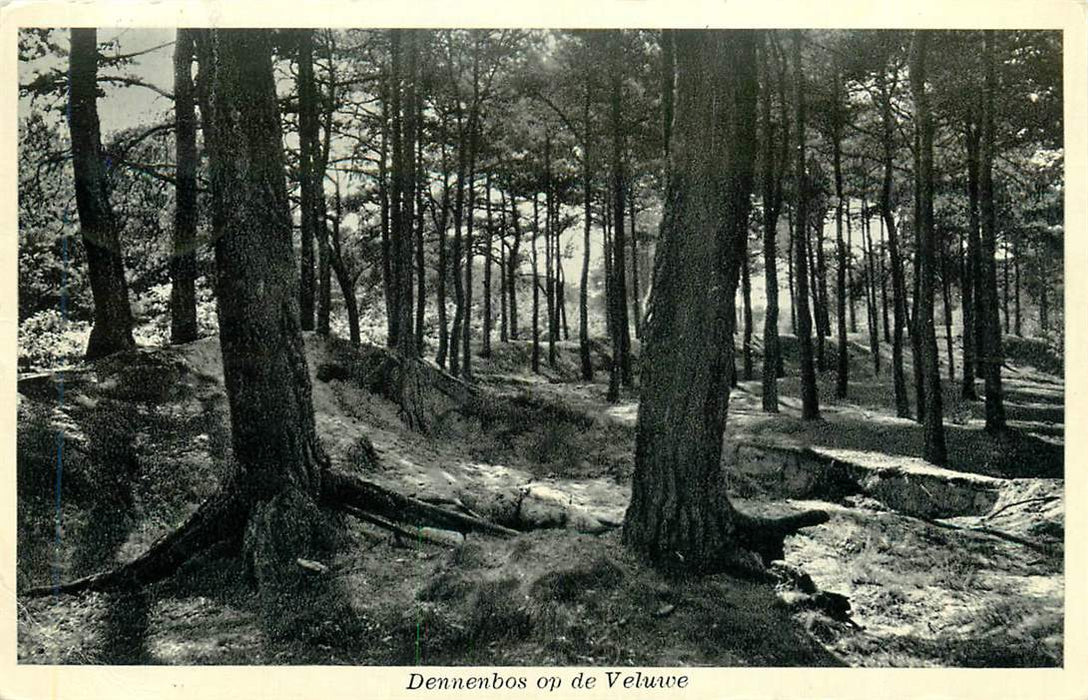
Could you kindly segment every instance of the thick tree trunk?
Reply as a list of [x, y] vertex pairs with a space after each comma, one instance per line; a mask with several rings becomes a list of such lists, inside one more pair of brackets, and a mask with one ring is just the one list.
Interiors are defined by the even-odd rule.
[[894, 393], [897, 417], [909, 418], [911, 414], [903, 366], [903, 335], [906, 313], [906, 293], [892, 202], [894, 135], [895, 126], [891, 109], [891, 98], [883, 71], [878, 76], [878, 90], [880, 95], [883, 133], [883, 179], [880, 204], [881, 214], [887, 233], [892, 281], [894, 331], [892, 335], [892, 364]]
[[77, 211], [79, 216], [81, 235], [88, 262], [88, 273], [94, 304], [94, 321], [85, 355], [87, 359], [94, 359], [134, 346], [132, 331], [133, 324], [119, 238], [118, 225], [109, 201], [104, 158], [101, 145], [99, 120], [97, 112], [97, 35], [95, 29], [72, 29], [69, 59], [69, 128], [71, 140]]
[[195, 91], [191, 73], [195, 50], [192, 31], [178, 28], [174, 55], [175, 133], [177, 158], [176, 175], [176, 196], [172, 255], [170, 261], [171, 289], [171, 342], [177, 344], [190, 342], [197, 338], [196, 300], [195, 285], [196, 276], [197, 170]]
[[805, 92], [803, 68], [801, 58], [801, 32], [795, 29], [792, 33], [793, 75], [795, 108], [795, 146], [794, 189], [796, 199], [794, 221], [796, 229], [795, 240], [795, 269], [797, 288], [797, 332], [800, 360], [802, 416], [806, 421], [819, 419], [819, 410], [815, 368], [813, 364], [812, 333], [812, 321], [809, 311], [809, 287], [807, 251], [808, 208], [806, 184], [805, 123]]
[[[729, 326], [747, 222], [753, 174], [756, 83], [753, 34], [742, 31], [676, 31], [678, 80], [675, 130], [670, 155], [664, 219], [646, 328], [632, 495], [623, 530], [624, 544], [660, 568], [706, 573], [730, 568], [752, 573], [762, 568], [754, 552], [769, 560], [780, 554], [782, 537], [776, 526], [741, 515], [730, 505], [720, 461], [729, 394], [726, 373], [733, 350], [729, 338]], [[827, 519], [818, 512], [791, 524], [814, 524]], [[706, 296], [708, 285], [721, 294]]]
[[[820, 291], [821, 286], [820, 279], [820, 268], [816, 256], [816, 247], [812, 242], [812, 233], [806, 228], [803, 240], [807, 256], [809, 289], [811, 294], [810, 300], [812, 317], [816, 340], [815, 353], [817, 371], [822, 372], [827, 369], [825, 351], [825, 336], [823, 331], [822, 314], [822, 301]], [[807, 178], [804, 186], [809, 187]]]
[[283, 155], [268, 31], [212, 30], [210, 39], [214, 65], [211, 124], [208, 145], [210, 163], [217, 274], [216, 291], [225, 380], [231, 419], [233, 456], [238, 466], [238, 489], [248, 511], [244, 548], [267, 612], [285, 615], [297, 605], [300, 592], [313, 584], [296, 563], [298, 557], [317, 558], [321, 524], [316, 508], [328, 462], [317, 438], [299, 316]]
[[937, 343], [933, 314], [934, 280], [938, 254], [933, 218], [934, 197], [933, 150], [934, 127], [925, 85], [929, 34], [926, 30], [915, 31], [911, 49], [910, 79], [916, 114], [916, 127], [919, 132], [919, 149], [917, 167], [919, 190], [918, 252], [920, 279], [916, 311], [915, 327], [920, 334], [925, 406], [923, 458], [936, 465], [945, 465], [948, 458], [944, 432], [942, 398]]
[[994, 61], [994, 31], [986, 30], [984, 41], [984, 68], [985, 80], [980, 158], [980, 191], [982, 280], [980, 308], [984, 318], [985, 340], [980, 353], [985, 368], [986, 430], [992, 432], [1004, 431], [1006, 426], [1001, 373], [1003, 354], [1001, 332], [998, 316], [996, 266], [996, 218], [993, 187], [993, 163], [995, 155], [995, 105], [997, 88]]
[[846, 265], [846, 277], [847, 301], [849, 308], [849, 323], [850, 333], [857, 333], [854, 265], [854, 253], [852, 229], [852, 217], [849, 197], [845, 202], [846, 246], [847, 250]]

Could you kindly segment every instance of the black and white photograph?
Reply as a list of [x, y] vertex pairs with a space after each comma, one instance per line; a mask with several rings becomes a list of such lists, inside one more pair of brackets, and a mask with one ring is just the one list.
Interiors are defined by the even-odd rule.
[[684, 694], [687, 667], [1066, 668], [1067, 547], [1066, 469], [1066, 313], [1084, 315], [1067, 293], [1066, 38], [1060, 28], [306, 27], [178, 26], [18, 26], [17, 35], [16, 141], [17, 309], [13, 379], [14, 663], [21, 666], [400, 666], [399, 691], [540, 691], [532, 666], [596, 673], [597, 687]]

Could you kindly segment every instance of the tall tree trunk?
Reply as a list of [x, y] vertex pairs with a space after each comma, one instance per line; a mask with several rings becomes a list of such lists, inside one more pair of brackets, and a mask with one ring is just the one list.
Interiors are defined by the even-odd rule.
[[589, 269], [591, 253], [592, 208], [591, 132], [592, 73], [587, 69], [584, 82], [582, 158], [583, 172], [583, 204], [584, 208], [583, 253], [579, 297], [579, 341], [581, 376], [584, 381], [592, 381], [594, 376], [589, 344], [588, 306]]
[[797, 298], [793, 262], [796, 258], [795, 231], [794, 227], [792, 209], [787, 209], [787, 230], [789, 234], [788, 242], [787, 271], [788, 284], [790, 299], [790, 306], [791, 326], [792, 332], [796, 337], [798, 334], [797, 309]]
[[[319, 134], [319, 106], [313, 62], [313, 30], [305, 29], [298, 31], [299, 156], [300, 202], [302, 249], [302, 286], [300, 299], [304, 329], [316, 329], [320, 334], [328, 335], [331, 296], [330, 289], [330, 271], [327, 235], [325, 230], [323, 192], [324, 169]], [[316, 239], [318, 248], [316, 281], [314, 274], [313, 245]], [[317, 318], [314, 323], [315, 301]]]
[[1002, 243], [1003, 251], [1003, 273], [1002, 296], [1002, 302], [1004, 322], [1004, 335], [1010, 334], [1010, 313], [1009, 304], [1010, 300], [1009, 249], [1009, 245], [1007, 239]]
[[819, 419], [818, 397], [812, 347], [812, 322], [808, 307], [809, 291], [808, 264], [805, 241], [807, 237], [808, 221], [808, 207], [806, 187], [805, 116], [805, 87], [801, 53], [802, 36], [800, 30], [792, 30], [792, 53], [793, 63], [795, 142], [794, 189], [796, 199], [794, 221], [796, 229], [795, 242], [795, 268], [797, 288], [797, 331], [800, 359], [802, 416], [806, 421]]
[[742, 363], [744, 379], [747, 381], [752, 379], [753, 373], [752, 340], [753, 327], [751, 296], [750, 264], [747, 246], [747, 237], [746, 235], [744, 255], [741, 260], [742, 294], [742, 316], [743, 320], [742, 335]]
[[[820, 268], [816, 256], [816, 248], [812, 241], [812, 235], [816, 231], [810, 231], [806, 228], [804, 243], [806, 250], [809, 275], [809, 285], [811, 296], [811, 309], [816, 338], [816, 366], [819, 372], [826, 371], [825, 338], [822, 321], [823, 315], [823, 303], [821, 295]], [[822, 228], [822, 226], [813, 226], [814, 229]], [[805, 186], [808, 187], [807, 180]]]
[[1013, 246], [1014, 282], [1014, 307], [1015, 311], [1014, 332], [1016, 336], [1022, 337], [1021, 300], [1021, 273], [1019, 243], [1018, 239], [1013, 239]]
[[618, 400], [620, 384], [630, 386], [632, 382], [629, 351], [630, 341], [627, 307], [627, 293], [625, 277], [625, 256], [626, 244], [624, 228], [625, 198], [625, 178], [623, 158], [624, 140], [624, 127], [622, 121], [622, 30], [614, 30], [609, 36], [609, 52], [611, 123], [612, 137], [611, 172], [613, 195], [613, 253], [612, 274], [613, 280], [612, 309], [612, 341], [613, 361], [607, 398], [610, 403]]
[[891, 96], [882, 70], [878, 75], [878, 91], [880, 95], [882, 120], [883, 180], [881, 191], [880, 209], [887, 235], [892, 279], [894, 328], [892, 336], [892, 369], [896, 412], [898, 417], [909, 418], [911, 414], [903, 367], [903, 335], [906, 313], [906, 294], [892, 202], [894, 135], [895, 125], [891, 109]]
[[[383, 294], [385, 303], [387, 334], [387, 345], [392, 346], [395, 342], [397, 334], [396, 330], [397, 316], [395, 309], [395, 287], [393, 279], [393, 246], [390, 229], [390, 179], [388, 169], [390, 130], [390, 116], [389, 102], [391, 78], [387, 67], [383, 66], [380, 91], [381, 117], [380, 146], [378, 164], [378, 179], [382, 265]], [[312, 280], [309, 284], [310, 300], [306, 299], [306, 281], [307, 269], [312, 278], [312, 261], [307, 267], [306, 258], [306, 241], [303, 237], [303, 276], [302, 288], [303, 326], [306, 330], [306, 313], [307, 303], [312, 310]], [[309, 255], [312, 257], [312, 241]]]
[[869, 311], [869, 333], [870, 351], [874, 365], [874, 376], [880, 376], [880, 346], [879, 311], [877, 297], [876, 274], [876, 266], [874, 262], [874, 253], [871, 228], [871, 211], [863, 194], [862, 205], [862, 219], [861, 223], [863, 242], [866, 250], [867, 266], [865, 271], [867, 279], [867, 304]]
[[509, 314], [510, 338], [516, 341], [519, 337], [519, 331], [517, 295], [517, 282], [520, 263], [519, 252], [521, 240], [520, 218], [518, 213], [516, 192], [510, 191], [510, 212], [513, 235], [513, 243], [507, 260], [508, 270], [508, 288], [509, 300], [508, 304]]
[[246, 504], [245, 553], [272, 621], [298, 604], [299, 595], [316, 585], [297, 564], [298, 557], [316, 558], [322, 528], [317, 505], [327, 461], [317, 437], [299, 315], [291, 229], [269, 33], [261, 30], [211, 30], [211, 53], [214, 57], [211, 126], [206, 136], [210, 163], [216, 267], [216, 292], [225, 383], [231, 417], [233, 458], [239, 469], [235, 487]]
[[832, 114], [832, 137], [836, 202], [835, 218], [837, 251], [837, 335], [838, 349], [837, 358], [836, 397], [843, 399], [847, 397], [848, 389], [848, 373], [849, 369], [846, 321], [846, 300], [847, 292], [846, 281], [847, 251], [843, 236], [844, 199], [841, 160], [841, 134], [843, 121], [840, 90], [841, 75], [836, 60]]
[[[782, 156], [776, 160], [774, 127], [771, 117], [771, 86], [772, 76], [769, 54], [770, 46], [768, 40], [760, 44], [759, 56], [761, 60], [764, 83], [761, 102], [763, 161], [765, 165], [762, 174], [763, 231], [763, 250], [766, 297], [763, 336], [764, 348], [762, 370], [762, 407], [765, 412], [778, 413], [778, 395], [777, 386], [778, 368], [781, 360], [778, 325], [779, 309], [779, 290], [777, 274], [777, 249], [776, 244], [777, 224], [782, 197], [781, 188], [781, 173], [784, 168], [788, 145], [782, 143]], [[787, 134], [783, 133], [778, 136], [780, 141], [788, 139]]]
[[509, 342], [509, 330], [508, 307], [507, 302], [509, 285], [507, 275], [508, 246], [506, 244], [507, 227], [506, 220], [506, 192], [500, 188], [499, 223], [499, 251], [500, 255], [499, 268], [500, 326], [500, 341], [505, 344]]
[[640, 292], [638, 235], [636, 225], [636, 199], [632, 191], [629, 208], [630, 218], [631, 267], [632, 308], [635, 338], [641, 338], [642, 306]]
[[538, 250], [537, 241], [540, 231], [539, 208], [539, 199], [538, 194], [534, 192], [533, 197], [533, 208], [534, 224], [531, 242], [533, 304], [532, 319], [532, 343], [531, 368], [534, 373], [539, 373], [540, 369], [540, 303], [539, 299], [540, 287], [538, 268]]
[[918, 252], [920, 279], [915, 324], [922, 349], [922, 362], [925, 409], [923, 458], [931, 463], [942, 466], [946, 464], [948, 458], [944, 430], [938, 347], [933, 316], [934, 280], [938, 254], [933, 218], [934, 198], [933, 150], [934, 128], [925, 83], [926, 77], [929, 31], [915, 31], [911, 47], [910, 80], [915, 107], [916, 127], [919, 133], [919, 149], [917, 167], [919, 190]]
[[847, 249], [846, 268], [846, 276], [847, 301], [849, 308], [849, 323], [850, 333], [857, 333], [855, 288], [854, 265], [854, 252], [852, 230], [852, 217], [849, 198], [845, 201], [846, 245]]
[[952, 332], [952, 310], [950, 273], [948, 263], [948, 257], [942, 249], [941, 254], [941, 274], [946, 346], [949, 366], [949, 382], [954, 385], [955, 381], [954, 343]]
[[554, 225], [553, 218], [553, 188], [551, 166], [551, 141], [550, 132], [546, 132], [544, 149], [545, 183], [545, 224], [544, 229], [545, 251], [545, 290], [548, 327], [548, 363], [551, 368], [556, 368], [556, 353], [555, 344], [557, 332], [555, 301], [555, 280], [553, 276], [553, 240], [552, 230]]
[[891, 341], [891, 334], [889, 321], [887, 283], [887, 273], [885, 263], [887, 247], [885, 237], [885, 220], [882, 214], [879, 218], [880, 240], [880, 246], [879, 253], [877, 258], [880, 282], [881, 309], [883, 336], [884, 343]]
[[361, 343], [360, 323], [358, 305], [355, 293], [355, 283], [344, 263], [341, 246], [340, 224], [342, 220], [342, 204], [339, 184], [337, 180], [335, 196], [335, 214], [332, 220], [332, 230], [330, 240], [330, 246], [332, 253], [331, 261], [344, 302], [348, 319], [349, 333], [349, 338], [352, 345], [357, 346]]
[[[424, 148], [424, 133], [423, 96], [418, 93], [420, 85], [415, 86], [416, 92], [416, 157], [415, 180], [416, 202], [415, 248], [416, 258], [416, 286], [415, 337], [417, 345], [417, 357], [422, 357], [424, 349], [424, 333], [426, 306], [426, 263], [424, 245], [424, 193], [429, 190], [429, 184], [426, 178], [423, 156]], [[421, 50], [417, 45], [417, 52]]]
[[961, 290], [963, 359], [964, 365], [961, 390], [962, 399], [977, 400], [975, 380], [981, 366], [978, 360], [981, 349], [979, 327], [981, 315], [978, 303], [980, 296], [979, 283], [980, 279], [978, 185], [978, 160], [981, 131], [968, 119], [965, 128], [965, 136], [967, 157], [968, 209], [969, 216], [966, 257], [963, 267]]
[[985, 341], [980, 353], [985, 366], [986, 430], [992, 432], [1004, 431], [1006, 426], [1001, 373], [1003, 361], [1002, 339], [998, 316], [996, 266], [996, 221], [993, 186], [993, 163], [995, 156], [995, 103], [997, 90], [994, 53], [994, 32], [988, 29], [984, 35], [984, 86], [982, 132], [980, 155], [980, 171], [981, 255], [983, 268], [981, 310], [984, 315]]
[[[679, 71], [675, 129], [669, 159], [668, 191], [645, 337], [632, 495], [622, 534], [625, 545], [661, 568], [703, 573], [735, 568], [749, 572], [761, 566], [753, 551], [769, 561], [781, 552], [780, 526], [739, 514], [729, 502], [720, 462], [729, 395], [725, 373], [732, 351], [728, 320], [735, 294], [753, 176], [756, 81], [754, 61], [754, 35], [750, 32], [676, 31], [675, 36]], [[823, 522], [827, 516], [818, 512], [793, 520], [794, 527]], [[707, 285], [722, 292], [707, 298]]]
[[440, 219], [435, 227], [438, 240], [438, 267], [436, 277], [436, 302], [439, 326], [438, 333], [438, 347], [436, 353], [436, 363], [445, 370], [449, 348], [450, 331], [447, 319], [447, 307], [446, 288], [449, 271], [449, 265], [447, 251], [447, 230], [450, 207], [450, 191], [449, 170], [447, 156], [445, 120], [442, 124], [441, 153], [441, 163], [443, 183]]
[[85, 357], [90, 360], [133, 347], [132, 318], [116, 219], [109, 201], [104, 158], [101, 145], [99, 120], [97, 112], [97, 69], [98, 57], [96, 29], [72, 29], [69, 57], [69, 129], [71, 138], [76, 200], [82, 238], [88, 262], [88, 273], [94, 304], [94, 319]]
[[[1049, 309], [1048, 286], [1047, 280], [1043, 279], [1041, 274], [1037, 276], [1040, 280], [1038, 287], [1039, 291], [1039, 327], [1042, 335], [1047, 336], [1049, 329]], [[1041, 251], [1045, 250], [1040, 243]], [[1042, 257], [1042, 253], [1039, 253], [1040, 257]]]
[[194, 38], [191, 30], [179, 28], [176, 33], [174, 60], [174, 76], [176, 143], [176, 198], [174, 224], [173, 248], [170, 263], [171, 291], [171, 342], [175, 344], [187, 343], [197, 338], [196, 296], [195, 287], [196, 274], [197, 174], [198, 156], [196, 142], [195, 90], [191, 72], [195, 53]]
[[457, 180], [453, 212], [454, 216], [454, 237], [451, 248], [450, 255], [452, 264], [451, 277], [454, 283], [454, 316], [451, 324], [449, 342], [449, 372], [456, 376], [460, 374], [460, 353], [462, 333], [461, 324], [465, 321], [464, 290], [462, 272], [463, 225], [465, 196], [465, 183], [467, 167], [467, 155], [466, 132], [463, 116], [458, 109], [458, 151]]
[[481, 348], [480, 356], [487, 358], [491, 356], [491, 337], [493, 328], [492, 313], [493, 222], [491, 200], [491, 175], [489, 170], [485, 175], [485, 228], [483, 244], [484, 254], [483, 309]]

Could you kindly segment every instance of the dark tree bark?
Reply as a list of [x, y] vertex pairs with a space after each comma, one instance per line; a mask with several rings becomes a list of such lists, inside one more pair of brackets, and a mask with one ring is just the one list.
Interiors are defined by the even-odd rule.
[[[423, 158], [424, 148], [424, 117], [423, 113], [424, 97], [419, 93], [421, 78], [417, 70], [415, 91], [416, 156], [415, 179], [416, 203], [415, 243], [416, 265], [416, 288], [415, 337], [417, 345], [416, 357], [422, 357], [424, 349], [424, 331], [426, 308], [426, 259], [424, 245], [424, 193], [430, 190], [425, 171]], [[418, 53], [422, 49], [417, 45], [416, 49], [418, 62]], [[425, 37], [419, 37], [416, 41], [423, 41]]]
[[797, 332], [800, 360], [802, 416], [806, 421], [819, 419], [819, 410], [815, 368], [813, 362], [812, 333], [812, 321], [809, 311], [809, 289], [808, 264], [805, 241], [808, 237], [808, 207], [806, 187], [805, 120], [805, 88], [801, 52], [801, 31], [792, 30], [792, 39], [795, 137], [794, 193], [796, 198], [795, 211], [795, 258], [797, 322]]
[[[635, 338], [641, 338], [642, 310], [641, 295], [640, 295], [638, 234], [636, 226], [636, 198], [632, 190], [629, 207], [630, 223], [631, 259], [631, 294], [633, 321]], [[630, 184], [634, 189], [634, 181]]]
[[540, 231], [539, 202], [538, 193], [533, 193], [533, 214], [534, 218], [533, 233], [531, 240], [532, 277], [533, 295], [532, 328], [532, 343], [531, 368], [534, 373], [539, 373], [540, 367], [540, 287], [538, 268], [538, 250], [537, 241]]
[[962, 399], [977, 400], [975, 380], [981, 366], [978, 360], [980, 346], [979, 339], [979, 315], [977, 305], [979, 298], [979, 245], [978, 172], [978, 155], [981, 132], [970, 118], [965, 124], [966, 160], [969, 217], [966, 256], [963, 266], [961, 289], [963, 361], [964, 365], [961, 390]]
[[273, 608], [288, 610], [308, 579], [296, 564], [297, 557], [313, 557], [321, 535], [317, 506], [328, 461], [317, 438], [300, 321], [281, 137], [268, 31], [212, 30], [210, 37], [213, 66], [211, 129], [208, 138], [215, 238], [216, 292], [225, 380], [231, 419], [233, 456], [238, 466], [238, 491], [246, 507], [245, 550], [264, 602], [279, 603]]
[[863, 194], [862, 203], [862, 222], [861, 220], [863, 243], [866, 248], [866, 254], [867, 266], [865, 271], [867, 280], [867, 303], [869, 314], [869, 333], [870, 351], [874, 366], [874, 375], [880, 375], [880, 360], [879, 311], [877, 298], [876, 277], [876, 266], [874, 262], [874, 254], [871, 227], [871, 212], [867, 201]]
[[[783, 119], [783, 127], [776, 144], [774, 127], [771, 116], [771, 88], [772, 77], [769, 39], [760, 45], [759, 55], [762, 63], [764, 84], [761, 103], [763, 137], [762, 142], [764, 167], [762, 175], [763, 239], [764, 278], [767, 299], [764, 319], [763, 340], [764, 348], [762, 370], [762, 407], [765, 412], [778, 413], [778, 395], [777, 384], [778, 370], [781, 360], [778, 325], [779, 313], [779, 289], [777, 273], [777, 226], [782, 200], [782, 175], [788, 156], [788, 145], [787, 122]], [[776, 145], [781, 149], [776, 157]]]
[[579, 343], [581, 370], [581, 376], [584, 381], [592, 381], [594, 376], [589, 344], [588, 311], [588, 295], [592, 221], [591, 121], [592, 87], [592, 73], [587, 69], [584, 78], [583, 124], [582, 145], [584, 225], [583, 236], [583, 255], [580, 281], [579, 302]]
[[626, 267], [625, 260], [626, 245], [624, 219], [625, 210], [624, 131], [622, 116], [622, 35], [620, 29], [610, 32], [609, 41], [610, 98], [612, 136], [611, 173], [613, 196], [613, 221], [612, 270], [613, 286], [611, 298], [612, 318], [612, 350], [613, 358], [607, 397], [609, 402], [618, 401], [620, 385], [631, 386], [632, 380], [630, 361], [630, 340], [627, 307]]
[[[676, 121], [670, 156], [664, 220], [646, 329], [632, 494], [623, 530], [624, 544], [660, 568], [705, 573], [729, 569], [752, 572], [762, 569], [757, 555], [768, 561], [781, 557], [783, 537], [797, 528], [826, 521], [826, 513], [808, 513], [785, 523], [760, 521], [735, 511], [729, 500], [720, 462], [729, 394], [726, 373], [732, 351], [729, 328], [747, 222], [753, 176], [755, 108], [757, 88], [753, 33], [741, 31], [679, 31], [675, 32], [678, 70]], [[707, 298], [707, 285], [722, 292]]]
[[790, 300], [790, 306], [791, 326], [792, 332], [796, 337], [798, 334], [797, 309], [797, 297], [793, 262], [796, 258], [795, 231], [793, 221], [792, 209], [787, 209], [787, 229], [788, 233], [787, 276]]
[[176, 144], [176, 199], [174, 223], [173, 250], [170, 262], [171, 288], [171, 342], [175, 344], [186, 343], [197, 339], [196, 298], [195, 287], [196, 273], [196, 255], [197, 191], [196, 175], [198, 160], [196, 137], [195, 89], [191, 73], [195, 52], [194, 39], [190, 30], [178, 28], [174, 56], [175, 132]]
[[[299, 149], [301, 236], [302, 240], [300, 302], [304, 330], [316, 329], [320, 334], [328, 335], [330, 310], [329, 255], [325, 221], [323, 185], [325, 170], [319, 135], [319, 101], [314, 73], [313, 58], [313, 30], [305, 29], [298, 32]], [[318, 244], [318, 270], [316, 278], [314, 272], [314, 241]], [[315, 325], [315, 284], [316, 288], [316, 321]]]
[[1009, 244], [1007, 238], [1003, 242], [1003, 273], [1002, 296], [1002, 303], [1004, 323], [1004, 335], [1010, 335], [1010, 310], [1009, 306], [1010, 298], [1009, 251]]
[[884, 342], [889, 342], [891, 339], [891, 334], [889, 322], [887, 285], [887, 275], [885, 263], [887, 245], [885, 238], [885, 220], [882, 214], [879, 218], [880, 238], [880, 247], [877, 258], [880, 283], [881, 311], [883, 335]]
[[952, 330], [952, 310], [950, 273], [948, 263], [948, 256], [942, 246], [941, 254], [941, 276], [946, 348], [949, 366], [949, 383], [955, 384], [954, 344]]
[[554, 225], [553, 218], [553, 201], [554, 197], [551, 164], [551, 132], [546, 130], [544, 146], [545, 208], [544, 242], [545, 246], [545, 296], [548, 327], [548, 364], [552, 369], [556, 369], [556, 349], [555, 344], [558, 331], [556, 320], [555, 295], [555, 280], [553, 276], [554, 264], [553, 238], [552, 231]]
[[482, 335], [480, 356], [486, 358], [491, 357], [491, 337], [493, 328], [492, 313], [493, 222], [491, 199], [491, 177], [490, 171], [485, 174], [485, 230], [483, 238], [484, 262]]
[[848, 374], [849, 370], [846, 323], [846, 302], [847, 290], [846, 283], [847, 251], [843, 236], [844, 195], [841, 161], [842, 157], [841, 148], [843, 122], [841, 88], [840, 83], [842, 79], [836, 60], [832, 114], [832, 138], [836, 199], [835, 222], [836, 226], [837, 266], [836, 288], [837, 296], [837, 340], [838, 344], [836, 385], [835, 394], [837, 398], [844, 399], [848, 393]]
[[85, 357], [90, 360], [133, 347], [132, 318], [119, 238], [118, 225], [109, 201], [105, 158], [102, 152], [97, 104], [97, 70], [98, 58], [96, 29], [72, 29], [69, 59], [69, 129], [71, 138], [76, 200], [82, 238], [88, 262], [88, 273], [94, 304], [94, 319]]
[[1012, 250], [1014, 270], [1014, 307], [1015, 311], [1014, 330], [1014, 334], [1022, 338], [1021, 300], [1021, 273], [1019, 239], [1013, 239], [1013, 252]]
[[845, 203], [846, 245], [847, 250], [846, 265], [846, 276], [847, 302], [849, 309], [849, 325], [850, 333], [857, 333], [854, 264], [852, 218], [849, 197]]
[[507, 274], [509, 253], [506, 238], [508, 230], [506, 219], [507, 212], [505, 191], [500, 188], [499, 221], [499, 288], [500, 310], [500, 341], [505, 344], [509, 342], [508, 295], [509, 284]]
[[934, 196], [933, 153], [934, 127], [925, 85], [926, 77], [929, 31], [914, 31], [910, 60], [910, 80], [915, 109], [916, 127], [919, 133], [919, 149], [917, 167], [919, 189], [918, 254], [920, 276], [915, 323], [922, 351], [922, 368], [925, 406], [923, 458], [934, 464], [944, 466], [947, 462], [947, 449], [945, 441], [938, 349], [933, 314], [935, 270], [938, 254], [933, 218]]
[[461, 324], [466, 321], [464, 311], [464, 290], [462, 272], [463, 227], [465, 195], [465, 183], [467, 168], [467, 155], [466, 132], [463, 115], [458, 104], [457, 126], [457, 181], [453, 211], [454, 221], [454, 236], [450, 252], [451, 264], [450, 274], [454, 284], [454, 314], [451, 325], [448, 345], [449, 355], [449, 372], [456, 376], [460, 374], [460, 353], [462, 333]]
[[508, 280], [507, 291], [509, 295], [508, 307], [510, 332], [510, 338], [514, 340], [519, 339], [519, 328], [517, 294], [517, 285], [520, 263], [519, 251], [521, 242], [520, 217], [518, 212], [516, 192], [510, 191], [510, 213], [513, 237], [513, 241], [507, 261], [508, 270], [507, 275]]
[[[814, 223], [812, 232], [806, 228], [803, 240], [807, 256], [809, 289], [811, 293], [811, 310], [816, 339], [815, 354], [817, 371], [822, 372], [826, 370], [825, 339], [823, 321], [823, 300], [821, 296], [820, 267], [817, 261], [816, 252], [817, 246], [813, 246], [812, 235], [822, 228], [822, 223]], [[807, 178], [804, 186], [808, 187]]]
[[344, 262], [341, 245], [340, 224], [342, 220], [342, 203], [339, 183], [337, 180], [335, 195], [335, 214], [331, 220], [332, 227], [330, 238], [331, 261], [344, 302], [348, 321], [350, 343], [357, 347], [360, 343], [360, 325], [358, 304], [355, 292], [355, 279], [350, 274]]
[[449, 166], [447, 157], [445, 120], [442, 124], [441, 155], [441, 165], [443, 180], [442, 196], [439, 219], [436, 223], [436, 233], [438, 240], [438, 267], [436, 277], [436, 302], [439, 325], [438, 334], [438, 347], [436, 353], [436, 363], [445, 370], [449, 348], [450, 331], [447, 316], [447, 304], [446, 289], [449, 267], [447, 248], [447, 232], [450, 209], [450, 193]]
[[[378, 165], [378, 185], [379, 195], [383, 296], [385, 303], [387, 335], [387, 345], [393, 346], [397, 335], [396, 329], [397, 317], [394, 300], [396, 290], [393, 279], [393, 246], [390, 234], [390, 185], [388, 167], [390, 132], [390, 112], [389, 108], [390, 80], [388, 67], [383, 65], [380, 80], [381, 123]], [[312, 308], [312, 281], [309, 304]], [[307, 275], [305, 261], [303, 275]], [[308, 268], [312, 276], [312, 263]], [[306, 256], [304, 243], [303, 259]], [[307, 302], [303, 298], [303, 309]]]
[[752, 379], [753, 373], [752, 340], [753, 327], [751, 297], [750, 262], [747, 247], [747, 237], [746, 235], [744, 255], [741, 260], [742, 314], [743, 323], [742, 330], [742, 363], [744, 379], [747, 381]]
[[997, 86], [994, 61], [994, 31], [986, 30], [984, 37], [984, 86], [982, 132], [980, 154], [980, 178], [981, 247], [982, 268], [980, 309], [984, 319], [984, 342], [980, 354], [985, 367], [986, 431], [1000, 432], [1006, 429], [1001, 372], [1003, 361], [1002, 341], [998, 315], [996, 267], [996, 220], [993, 189], [993, 163], [995, 155], [995, 105]]
[[887, 234], [892, 279], [894, 331], [892, 335], [892, 365], [894, 392], [897, 416], [903, 418], [909, 418], [911, 414], [903, 366], [903, 335], [906, 313], [906, 293], [902, 266], [900, 258], [895, 218], [893, 214], [892, 197], [894, 141], [894, 119], [892, 114], [891, 97], [882, 68], [877, 75], [877, 85], [881, 103], [883, 176], [880, 203], [881, 215]]

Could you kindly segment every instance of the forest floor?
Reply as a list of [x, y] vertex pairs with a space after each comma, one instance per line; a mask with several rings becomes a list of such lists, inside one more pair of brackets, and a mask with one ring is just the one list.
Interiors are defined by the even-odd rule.
[[[637, 407], [633, 392], [614, 405], [606, 404], [607, 356], [596, 348], [597, 381], [579, 381], [576, 344], [559, 343], [557, 365], [533, 376], [528, 343], [495, 344], [492, 359], [474, 358], [474, 370], [489, 412], [451, 409], [434, 415], [428, 437], [406, 431], [393, 404], [351, 382], [318, 371], [337, 357], [325, 340], [307, 337], [318, 429], [330, 457], [341, 467], [416, 497], [459, 504], [483, 515], [535, 528], [508, 540], [474, 535], [452, 545], [399, 536], [345, 515], [329, 516], [340, 537], [325, 576], [335, 577], [357, 620], [321, 620], [286, 642], [267, 638], [239, 561], [210, 551], [170, 579], [134, 594], [96, 594], [17, 601], [20, 663], [501, 665], [1058, 666], [1063, 662], [1063, 381], [1052, 365], [1040, 370], [1012, 354], [1005, 374], [1010, 433], [996, 437], [982, 432], [982, 404], [961, 402], [950, 385], [945, 404], [951, 465], [944, 471], [921, 462], [921, 427], [894, 415], [887, 360], [875, 376], [868, 351], [852, 336], [850, 398], [833, 400], [834, 369], [820, 374], [821, 422], [800, 421], [795, 342], [784, 336], [787, 377], [780, 380], [780, 414], [761, 413], [759, 379], [742, 380], [732, 396], [725, 459], [733, 497], [740, 508], [764, 513], [823, 507], [832, 518], [787, 540], [786, 562], [807, 572], [818, 587], [850, 599], [851, 621], [828, 615], [795, 590], [723, 576], [673, 580], [638, 563], [621, 546], [618, 528], [628, 500]], [[133, 558], [212, 494], [229, 469], [230, 439], [217, 338], [207, 338], [183, 347], [141, 350], [68, 371], [23, 377], [18, 387], [18, 588], [79, 577]], [[381, 460], [377, 469], [365, 458], [371, 444]]]

